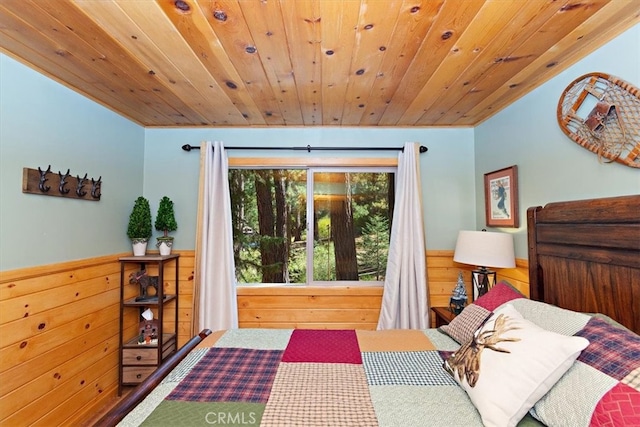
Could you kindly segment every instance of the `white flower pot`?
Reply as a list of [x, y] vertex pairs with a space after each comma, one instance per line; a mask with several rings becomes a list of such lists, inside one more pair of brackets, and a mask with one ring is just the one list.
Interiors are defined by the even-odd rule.
[[132, 242], [133, 252], [134, 256], [144, 256], [146, 253], [147, 245], [148, 241], [145, 241], [137, 240]]
[[162, 255], [163, 256], [170, 255], [171, 251], [171, 246], [168, 245], [164, 242], [162, 242], [159, 246], [158, 248], [161, 256]]
[[162, 239], [161, 241], [159, 238], [156, 245], [159, 251], [160, 255], [164, 256], [169, 255], [171, 254], [171, 250], [173, 243], [173, 239]]

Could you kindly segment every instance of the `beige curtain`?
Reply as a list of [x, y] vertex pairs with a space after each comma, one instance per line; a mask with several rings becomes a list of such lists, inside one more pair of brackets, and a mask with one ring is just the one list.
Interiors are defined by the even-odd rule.
[[422, 210], [420, 169], [419, 158], [419, 143], [407, 143], [398, 158], [398, 167], [396, 183], [396, 193], [387, 267], [383, 291], [382, 306], [377, 329], [425, 329], [429, 327], [425, 240]]
[[238, 328], [237, 300], [234, 261], [233, 254], [233, 239], [228, 177], [228, 162], [222, 142], [218, 141], [214, 143], [208, 141], [201, 144], [199, 195], [197, 218], [195, 273], [193, 298], [192, 335], [195, 335], [205, 328], [216, 330]]

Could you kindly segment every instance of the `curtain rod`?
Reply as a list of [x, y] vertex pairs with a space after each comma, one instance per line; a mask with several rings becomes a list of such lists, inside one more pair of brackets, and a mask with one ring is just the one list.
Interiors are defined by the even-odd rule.
[[[225, 147], [225, 149], [242, 150], [295, 150], [311, 152], [312, 151], [393, 151], [403, 151], [405, 147], [312, 147], [308, 145], [304, 147], [230, 147]], [[183, 150], [188, 152], [192, 150], [199, 150], [200, 146], [192, 146], [189, 144], [182, 145]], [[419, 148], [419, 153], [424, 153], [428, 151], [427, 147], [421, 145]]]

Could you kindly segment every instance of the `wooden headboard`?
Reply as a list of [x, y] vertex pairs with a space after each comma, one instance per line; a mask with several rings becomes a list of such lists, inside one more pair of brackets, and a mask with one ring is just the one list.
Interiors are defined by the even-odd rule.
[[572, 310], [591, 313], [603, 313], [637, 333], [640, 333], [640, 195], [551, 203], [543, 207], [530, 207], [527, 212], [529, 277], [531, 298]]

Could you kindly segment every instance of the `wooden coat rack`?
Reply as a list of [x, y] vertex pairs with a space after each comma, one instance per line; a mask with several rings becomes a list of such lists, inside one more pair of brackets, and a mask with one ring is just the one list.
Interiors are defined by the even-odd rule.
[[101, 196], [101, 188], [102, 184], [101, 177], [96, 180], [93, 178], [88, 179], [86, 172], [83, 178], [78, 175], [74, 177], [70, 175], [70, 169], [64, 175], [60, 172], [56, 173], [51, 172], [50, 164], [47, 169], [43, 171], [39, 166], [38, 169], [23, 168], [23, 174], [22, 189], [23, 193], [36, 194], [85, 200], [94, 201], [99, 201]]

